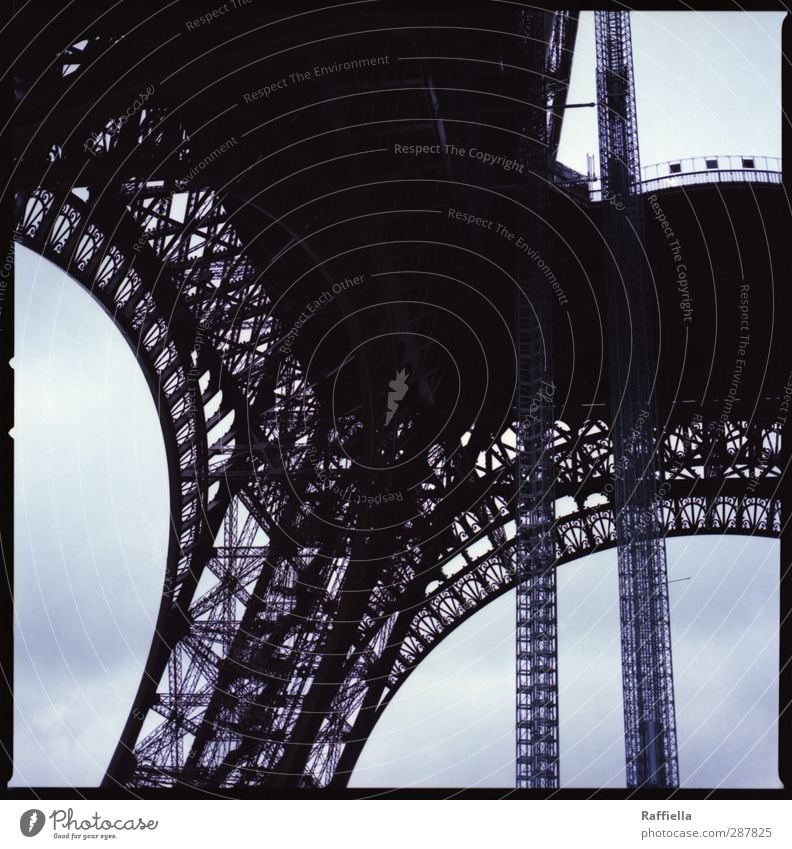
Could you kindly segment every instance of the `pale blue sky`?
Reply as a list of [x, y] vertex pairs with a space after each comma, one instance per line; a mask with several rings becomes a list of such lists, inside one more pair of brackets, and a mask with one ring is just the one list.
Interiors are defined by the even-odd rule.
[[[781, 65], [780, 42], [783, 14], [727, 12], [641, 12], [631, 14], [641, 162], [643, 166], [684, 157], [720, 154], [749, 154], [781, 157]], [[586, 173], [586, 153], [598, 154], [595, 108], [569, 109], [565, 117], [559, 156], [563, 163]], [[581, 13], [568, 102], [585, 103], [595, 101], [593, 13]]]
[[[672, 627], [681, 782], [686, 787], [777, 787], [777, 703], [778, 542], [744, 537], [698, 537], [668, 541], [669, 579], [691, 578], [671, 585]], [[414, 672], [388, 707], [364, 750], [352, 786], [514, 786], [514, 591], [499, 598], [453, 633]], [[559, 569], [559, 684], [562, 787], [625, 786], [616, 557], [612, 550], [584, 558]]]
[[15, 571], [15, 784], [96, 784], [101, 778], [130, 707], [153, 630], [163, 580], [167, 537], [168, 503], [164, 448], [155, 408], [140, 368], [118, 330], [89, 294], [49, 262], [19, 247], [16, 252]]
[[[163, 449], [153, 402], [132, 354], [108, 318], [90, 296], [51, 265], [22, 249], [17, 251], [16, 456], [16, 785], [93, 785], [100, 780], [131, 703], [151, 635], [162, 580], [167, 528], [167, 489]], [[682, 782], [688, 786], [775, 786], [778, 546], [775, 541], [707, 537], [668, 544], [670, 578], [691, 577], [690, 581], [672, 585], [673, 631]], [[780, 14], [637, 13], [633, 15], [642, 164], [701, 154], [780, 155]], [[514, 775], [514, 598], [511, 592], [471, 619], [437, 649], [402, 688], [368, 743], [353, 782], [358, 785], [512, 786]], [[561, 568], [559, 576], [562, 786], [619, 786], [624, 783], [615, 554], [606, 552]], [[597, 154], [595, 110], [570, 110], [562, 139], [561, 160], [584, 172], [587, 152]], [[570, 103], [594, 99], [592, 15], [582, 15]]]

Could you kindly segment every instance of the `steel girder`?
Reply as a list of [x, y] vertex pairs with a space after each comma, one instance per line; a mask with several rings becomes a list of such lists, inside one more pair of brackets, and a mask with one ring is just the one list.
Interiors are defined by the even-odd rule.
[[[554, 506], [553, 395], [552, 301], [546, 282], [535, 264], [526, 262], [517, 296], [515, 338], [517, 343], [518, 365], [516, 416], [516, 563], [518, 575], [516, 601], [516, 787], [523, 789], [551, 789], [559, 786], [559, 739], [556, 569], [552, 530]], [[526, 86], [532, 108], [527, 111], [522, 153], [529, 172], [527, 199], [535, 213], [529, 224], [529, 241], [539, 255], [550, 259], [542, 224], [547, 213], [553, 106], [552, 88], [544, 74], [533, 73]], [[546, 40], [544, 15], [524, 13], [524, 31], [527, 36], [527, 67], [542, 68], [553, 65], [553, 40]]]
[[[217, 763], [227, 756], [233, 736], [208, 710], [222, 717], [222, 700], [243, 700], [235, 685], [218, 686], [223, 677], [273, 675], [280, 658], [281, 680], [305, 681], [303, 668], [273, 649], [269, 659], [252, 657], [238, 634], [276, 634], [278, 622], [298, 609], [299, 573], [304, 572], [311, 552], [285, 551], [288, 541], [278, 536], [278, 524], [286, 521], [285, 499], [277, 486], [276, 446], [264, 440], [236, 453], [226, 432], [209, 444], [206, 422], [218, 419], [210, 404], [221, 389], [215, 340], [200, 347], [209, 375], [189, 423], [185, 419], [196, 326], [190, 318], [160, 325], [160, 338], [151, 330], [173, 307], [164, 278], [137, 258], [133, 250], [142, 230], [104, 229], [101, 212], [75, 196], [36, 191], [19, 199], [18, 228], [22, 243], [59, 264], [100, 300], [133, 345], [157, 400], [164, 433], [174, 435], [168, 450], [172, 478], [172, 539], [158, 630], [147, 669], [148, 687], [141, 687], [132, 710], [132, 731], [137, 731], [145, 717], [155, 727], [134, 747], [139, 764], [126, 776], [119, 756], [113, 778], [144, 786], [207, 782], [212, 774], [206, 767], [188, 765], [191, 745], [204, 734], [204, 760]], [[310, 755], [306, 772], [316, 784], [345, 781], [372, 727], [411, 671], [441, 639], [485, 604], [516, 585], [512, 506], [516, 483], [514, 430], [510, 428], [475, 460], [475, 479], [461, 495], [449, 552], [410, 566], [406, 562], [398, 585], [374, 587], [361, 620], [357, 644]], [[780, 530], [780, 431], [768, 405], [764, 417], [731, 424], [723, 435], [705, 426], [717, 411], [680, 412], [664, 434], [663, 532], [668, 536], [705, 532], [777, 536]], [[576, 426], [555, 422], [556, 499], [574, 502], [565, 515], [557, 515], [553, 530], [558, 564], [615, 545], [613, 513], [606, 490], [615, 464], [608, 424], [591, 419]], [[259, 696], [245, 700], [261, 717], [249, 729], [264, 728], [275, 739], [287, 737], [295, 701], [276, 710]], [[256, 594], [267, 600], [254, 625], [240, 626]], [[191, 450], [216, 459], [200, 475]], [[237, 373], [266, 373], [265, 365], [238, 365]], [[231, 370], [225, 372], [225, 391], [233, 397]], [[168, 675], [158, 675], [163, 654], [168, 664]], [[211, 542], [222, 525], [223, 545]], [[239, 348], [228, 345], [229, 359], [239, 356]], [[311, 657], [310, 641], [301, 648], [304, 657]], [[218, 484], [214, 498], [207, 501], [209, 489]], [[718, 477], [709, 473], [717, 461]], [[240, 420], [249, 414], [237, 408]], [[204, 549], [193, 543], [203, 537]]]
[[[79, 198], [38, 191], [19, 198], [18, 230], [23, 243], [62, 266], [104, 304], [135, 348], [158, 403], [164, 433], [174, 435], [168, 458], [192, 457], [191, 450], [217, 458], [204, 474], [195, 474], [196, 460], [172, 464], [172, 540], [158, 631], [147, 669], [148, 688], [141, 687], [131, 713], [135, 732], [146, 717], [154, 727], [137, 745], [129, 739], [138, 762], [133, 773], [119, 756], [113, 778], [144, 786], [208, 782], [213, 774], [190, 751], [203, 734], [203, 761], [220, 764], [232, 746], [231, 712], [224, 724], [207, 712], [223, 717], [222, 701], [243, 702], [259, 716], [245, 715], [249, 730], [263, 729], [282, 746], [296, 710], [294, 696], [281, 707], [265, 703], [260, 692], [245, 698], [238, 682], [239, 676], [273, 678], [279, 665], [281, 681], [305, 681], [306, 670], [295, 659], [311, 657], [310, 637], [290, 659], [274, 648], [268, 659], [251, 656], [250, 635], [276, 635], [278, 623], [298, 609], [299, 574], [305, 571], [310, 552], [287, 551], [277, 529], [288, 509], [278, 487], [275, 444], [244, 445], [244, 464], [234, 466], [234, 448], [226, 433], [208, 444], [210, 401], [219, 394], [220, 377], [208, 379], [188, 428], [184, 415], [197, 325], [188, 318], [167, 325], [167, 339], [151, 332], [158, 314], [173, 310], [162, 275], [140, 263], [132, 249], [143, 231], [104, 230], [101, 213]], [[514, 430], [510, 428], [475, 460], [475, 479], [461, 495], [449, 551], [409, 566], [406, 562], [398, 585], [374, 587], [361, 618], [357, 642], [309, 757], [306, 773], [312, 783], [345, 782], [372, 727], [411, 671], [441, 639], [492, 599], [516, 585], [512, 506], [516, 483]], [[664, 434], [663, 532], [668, 536], [705, 532], [777, 536], [780, 530], [780, 431], [768, 405], [764, 417], [731, 424], [723, 435], [705, 426], [717, 411], [680, 412]], [[608, 424], [588, 419], [573, 427], [556, 421], [554, 444], [557, 500], [572, 499], [573, 506], [553, 524], [558, 564], [616, 545], [613, 512], [606, 489], [615, 465]], [[255, 595], [267, 599], [253, 624], [240, 627]], [[223, 543], [190, 548], [196, 538], [216, 537], [223, 516]], [[219, 361], [214, 341], [201, 346], [202, 362]], [[236, 371], [266, 373], [266, 367], [248, 362]], [[168, 665], [167, 676], [157, 675], [163, 653]], [[212, 484], [219, 484], [214, 500], [206, 501]], [[233, 396], [229, 370], [225, 390]], [[230, 359], [241, 349], [229, 345]], [[717, 461], [718, 477], [709, 473]], [[184, 330], [185, 340], [172, 339]]]
[[[374, 724], [416, 664], [447, 634], [497, 595], [515, 586], [515, 422], [492, 438], [474, 430], [469, 443], [454, 455], [437, 445], [427, 451], [433, 485], [416, 498], [422, 518], [402, 533], [400, 553], [383, 557], [376, 581], [346, 573], [360, 546], [347, 537], [328, 541], [314, 522], [317, 511], [354, 525], [353, 510], [328, 501], [327, 491], [316, 485], [316, 469], [347, 486], [346, 466], [332, 450], [329, 418], [299, 359], [276, 352], [290, 321], [274, 293], [282, 291], [273, 260], [296, 239], [279, 220], [255, 245], [241, 231], [246, 203], [235, 186], [196, 176], [201, 157], [191, 149], [190, 131], [157, 103], [126, 125], [108, 115], [85, 160], [82, 138], [41, 139], [25, 153], [18, 176], [22, 241], [67, 270], [106, 306], [139, 355], [161, 415], [170, 465], [172, 537], [158, 627], [144, 678], [106, 782], [136, 786], [344, 785]], [[663, 436], [667, 488], [662, 499], [663, 522], [669, 535], [696, 532], [778, 534], [778, 433], [768, 407], [758, 420], [735, 423], [718, 453], [722, 478], [708, 477], [713, 447], [699, 420], [680, 408]], [[583, 416], [576, 422], [554, 422], [556, 500], [573, 499], [570, 513], [557, 508], [553, 536], [558, 564], [614, 544], [613, 509], [605, 489], [613, 468], [611, 437], [607, 423]], [[575, 17], [552, 17], [553, 103], [562, 106]], [[110, 41], [90, 38], [84, 47], [63, 57], [52, 77], [67, 90], [72, 82], [65, 69], [97, 61]], [[548, 112], [549, 138], [557, 139], [560, 118], [555, 109]], [[76, 180], [92, 187], [86, 201], [69, 192]], [[343, 638], [333, 635], [335, 622], [344, 623]], [[715, 410], [701, 410], [705, 422], [715, 417]], [[359, 603], [346, 603], [354, 589]]]
[[629, 12], [595, 12], [599, 152], [608, 245], [616, 268], [611, 270], [607, 298], [609, 321], [610, 387], [614, 452], [620, 471], [613, 482], [618, 546], [621, 640], [627, 786], [675, 788], [679, 783], [666, 552], [657, 499], [657, 480], [662, 480], [661, 455], [656, 442], [657, 426], [655, 378], [657, 356], [648, 272], [642, 251], [645, 238]]
[[[250, 731], [266, 729], [276, 755], [289, 733], [299, 699], [287, 691], [283, 704], [272, 705], [264, 700], [265, 687], [250, 686], [250, 679], [279, 678], [296, 690], [310, 673], [311, 635], [306, 634], [298, 652], [286, 657], [273, 643], [287, 616], [298, 622], [312, 594], [307, 586], [301, 600], [299, 575], [306, 571], [311, 552], [291, 550], [278, 529], [290, 509], [276, 484], [275, 446], [265, 440], [236, 452], [226, 431], [209, 443], [206, 423], [219, 420], [209, 402], [219, 394], [220, 378], [204, 379], [201, 406], [188, 427], [184, 419], [196, 329], [188, 318], [170, 326], [166, 337], [153, 334], [157, 314], [173, 309], [166, 285], [154, 285], [158, 273], [132, 262], [139, 231], [105, 233], [100, 212], [71, 194], [61, 199], [41, 191], [20, 197], [18, 225], [24, 244], [60, 264], [100, 300], [135, 346], [158, 402], [164, 431], [175, 435], [168, 457], [183, 457], [192, 450], [216, 459], [197, 475], [195, 459], [175, 465], [174, 534], [163, 596], [165, 600], [146, 676], [154, 685], [141, 689], [133, 708], [135, 732], [146, 717], [155, 727], [135, 746], [137, 765], [133, 774], [116, 776], [142, 786], [219, 780], [193, 752], [203, 751], [202, 761], [218, 765], [228, 758], [240, 714], [227, 703], [248, 705], [243, 724]], [[449, 553], [438, 552], [411, 566], [404, 562], [400, 583], [372, 589], [350, 657], [305, 767], [311, 783], [344, 782], [372, 726], [414, 667], [447, 634], [493, 598], [516, 585], [514, 528], [510, 503], [515, 491], [515, 437], [511, 428], [475, 459], [475, 480], [462, 492]], [[680, 414], [664, 434], [663, 532], [668, 536], [705, 532], [776, 536], [781, 528], [777, 488], [780, 469], [780, 430], [769, 415], [730, 425], [723, 435], [704, 425], [716, 411]], [[614, 465], [610, 432], [604, 421], [585, 421], [574, 427], [556, 422], [554, 444], [557, 500], [572, 499], [574, 506], [554, 522], [555, 558], [559, 564], [615, 544], [613, 513], [606, 490]], [[213, 341], [200, 347], [209, 373], [220, 358]], [[205, 542], [202, 550], [193, 540], [217, 535], [223, 518], [223, 544]], [[264, 634], [271, 650], [268, 658], [251, 655]], [[166, 655], [168, 675], [161, 679], [152, 660]], [[327, 587], [338, 581], [338, 565], [326, 575]], [[187, 331], [186, 342], [173, 339], [177, 327]], [[266, 368], [247, 362], [237, 372]], [[233, 396], [230, 369], [224, 391]], [[207, 501], [209, 490], [217, 483], [215, 498]], [[228, 345], [230, 361], [240, 349]], [[717, 460], [719, 476], [708, 473]], [[230, 783], [231, 769], [218, 783]]]

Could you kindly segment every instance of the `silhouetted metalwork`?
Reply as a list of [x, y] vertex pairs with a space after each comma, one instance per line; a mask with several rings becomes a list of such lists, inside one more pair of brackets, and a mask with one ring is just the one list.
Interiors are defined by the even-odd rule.
[[[16, 61], [16, 193], [18, 240], [66, 270], [105, 307], [138, 357], [161, 417], [170, 484], [170, 538], [161, 603], [145, 671], [104, 784], [134, 787], [345, 786], [374, 727], [410, 673], [442, 639], [491, 600], [519, 584], [518, 784], [549, 789], [558, 782], [555, 566], [625, 542], [624, 483], [618, 462], [644, 399], [630, 389], [632, 409], [612, 419], [623, 390], [610, 343], [623, 330], [601, 309], [615, 272], [603, 259], [604, 204], [591, 201], [586, 178], [556, 161], [577, 19], [573, 13], [523, 13], [503, 3], [478, 13], [342, 6], [304, 15], [297, 33], [289, 14], [247, 5], [190, 31], [177, 4], [122, 3], [107, 17], [76, 1], [62, 27], [44, 30], [30, 9], [16, 14], [17, 39], [30, 47]], [[656, 519], [644, 536], [654, 565], [657, 537], [697, 533], [778, 535], [782, 375], [770, 325], [779, 271], [773, 250], [785, 237], [779, 186], [720, 183], [684, 198], [671, 191], [656, 195], [684, 242], [689, 273], [718, 283], [718, 295], [696, 291], [696, 334], [687, 335], [673, 286], [656, 293], [663, 342], [656, 386], [659, 427], [640, 419], [638, 455], [658, 481]], [[751, 275], [757, 350], [766, 345], [766, 362], [746, 366], [743, 394], [724, 411], [733, 354], [724, 341], [732, 315], [733, 270], [741, 261]], [[740, 258], [728, 243], [712, 258], [704, 244], [725, 231], [769, 247]], [[648, 227], [645, 249], [659, 276], [672, 274], [665, 237]], [[726, 218], [720, 197], [749, 190], [762, 222], [738, 213]], [[667, 718], [663, 722], [663, 765], [646, 755], [643, 775], [671, 783]], [[517, 286], [524, 287], [536, 312], [514, 311]], [[546, 106], [532, 147], [524, 131], [537, 121], [537, 101]], [[602, 177], [608, 192], [621, 192], [609, 161]], [[178, 34], [178, 55], [159, 47], [164, 35]], [[642, 199], [627, 190], [633, 222]], [[659, 651], [658, 688], [669, 684]], [[668, 632], [652, 607], [661, 644]], [[419, 145], [438, 152], [416, 153], [396, 148]], [[544, 72], [544, 93], [529, 82]], [[530, 48], [525, 34], [544, 30]]]
[[[516, 332], [518, 363], [516, 446], [517, 495], [516, 538], [518, 580], [516, 594], [516, 784], [517, 788], [545, 789], [559, 786], [559, 732], [558, 711], [556, 570], [552, 531], [554, 506], [552, 336], [552, 304], [546, 280], [535, 264], [526, 263], [517, 293]], [[522, 157], [527, 164], [528, 202], [535, 215], [528, 224], [529, 241], [538, 256], [550, 259], [542, 232], [551, 170], [547, 134], [548, 88], [552, 85], [544, 74], [535, 72], [529, 77], [530, 105], [524, 136]], [[540, 69], [547, 66], [548, 41], [544, 33], [545, 16], [523, 12], [529, 69]], [[555, 20], [558, 26], [568, 23], [561, 15]]]
[[611, 328], [620, 328], [609, 337], [614, 475], [614, 505], [618, 556], [623, 696], [628, 787], [677, 787], [679, 783], [665, 540], [662, 529], [656, 489], [663, 478], [653, 383], [657, 357], [653, 342], [653, 317], [643, 249], [645, 238], [630, 21], [628, 12], [595, 12], [600, 170], [609, 248], [615, 260], [607, 300]]

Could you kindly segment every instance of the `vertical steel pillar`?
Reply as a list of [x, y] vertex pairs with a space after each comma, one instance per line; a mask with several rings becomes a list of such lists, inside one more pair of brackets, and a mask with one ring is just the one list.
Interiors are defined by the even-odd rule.
[[[524, 290], [518, 293], [516, 340], [518, 360], [516, 432], [517, 467], [516, 530], [517, 583], [516, 598], [516, 787], [549, 790], [559, 785], [556, 577], [552, 530], [554, 503], [553, 433], [554, 429], [551, 332], [551, 307], [548, 283], [531, 262], [521, 280]], [[524, 148], [529, 168], [529, 205], [534, 214], [528, 224], [531, 242], [538, 254], [546, 256], [542, 236], [549, 170], [545, 60], [546, 48], [544, 12], [535, 11], [522, 13], [533, 81]]]
[[656, 488], [662, 479], [659, 446], [655, 444], [656, 424], [655, 400], [651, 390], [654, 364], [648, 279], [642, 249], [644, 226], [640, 186], [641, 179], [629, 12], [595, 12], [599, 141], [605, 232], [615, 266], [608, 288], [609, 347], [614, 465], [614, 507], [618, 553], [627, 787], [673, 788], [679, 785], [665, 542], [658, 512]]

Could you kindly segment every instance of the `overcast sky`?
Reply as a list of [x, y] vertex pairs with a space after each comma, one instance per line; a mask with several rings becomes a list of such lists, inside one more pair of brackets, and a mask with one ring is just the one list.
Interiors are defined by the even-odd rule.
[[[15, 785], [95, 785], [100, 780], [129, 709], [151, 636], [162, 581], [167, 537], [167, 484], [162, 441], [153, 402], [131, 351], [92, 297], [47, 262], [22, 249], [17, 251], [16, 460]], [[704, 537], [668, 542], [669, 577], [691, 579], [672, 585], [672, 625], [682, 786], [776, 787], [778, 548], [776, 541]], [[691, 155], [746, 154], [780, 156], [780, 13], [635, 13], [633, 19], [642, 163], [647, 164]], [[366, 747], [352, 783], [370, 786], [513, 786], [514, 776], [514, 594], [510, 592], [471, 619], [436, 649], [399, 692]], [[615, 552], [605, 552], [560, 568], [559, 577], [562, 786], [624, 786]], [[585, 172], [587, 153], [597, 154], [594, 109], [569, 111], [561, 144], [561, 160]], [[582, 15], [570, 103], [594, 99], [592, 15]]]

